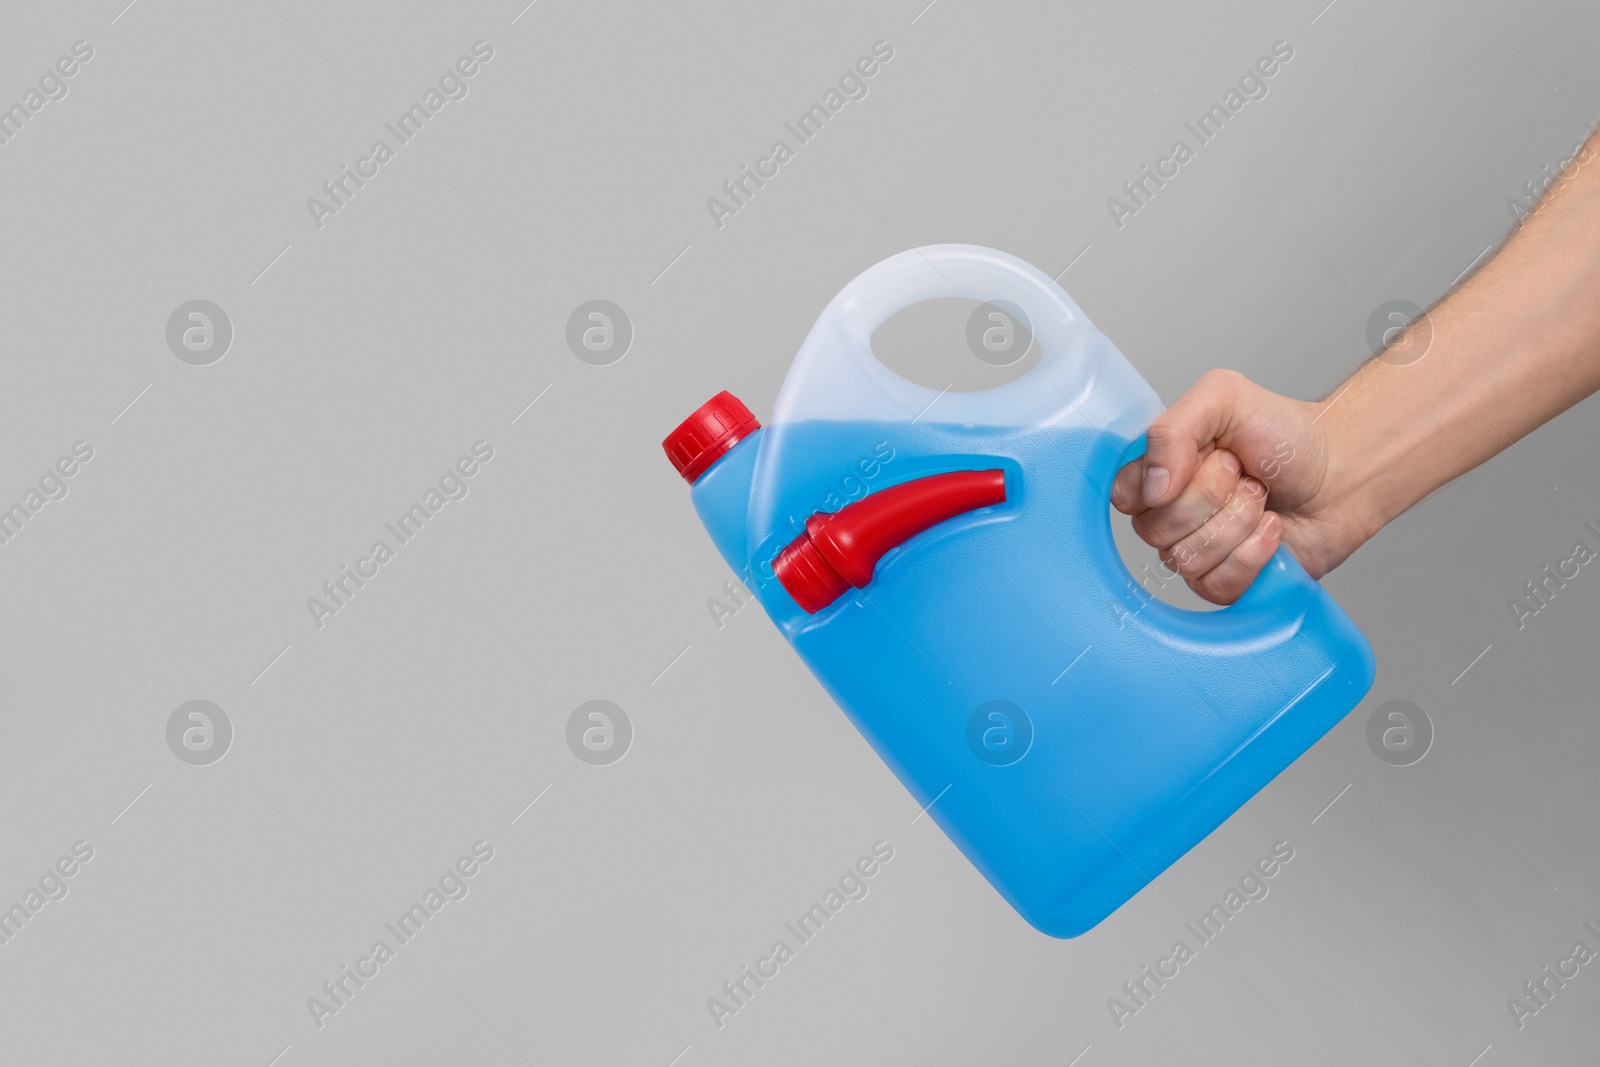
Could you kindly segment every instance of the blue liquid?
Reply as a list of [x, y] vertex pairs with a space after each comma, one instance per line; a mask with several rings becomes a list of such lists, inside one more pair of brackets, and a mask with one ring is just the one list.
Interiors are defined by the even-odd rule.
[[[764, 429], [740, 444], [694, 485], [694, 503], [728, 563], [744, 577], [780, 630], [888, 766], [928, 812], [1024, 919], [1046, 934], [1069, 938], [1090, 929], [1206, 836], [1356, 706], [1373, 679], [1372, 650], [1342, 610], [1282, 549], [1240, 603], [1219, 612], [1189, 612], [1161, 603], [1132, 579], [1113, 544], [1108, 506], [1111, 478], [1143, 448], [1084, 427], [972, 427], [919, 423], [809, 422]], [[1006, 470], [1008, 500], [926, 531], [882, 559], [872, 583], [814, 616], [806, 615], [771, 576], [770, 561], [813, 513], [926, 474], [999, 466]]]

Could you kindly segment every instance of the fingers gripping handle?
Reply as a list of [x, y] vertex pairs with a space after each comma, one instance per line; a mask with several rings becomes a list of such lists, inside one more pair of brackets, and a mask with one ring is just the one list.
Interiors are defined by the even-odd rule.
[[[1177, 608], [1171, 609], [1204, 624], [1225, 627], [1235, 626], [1244, 618], [1266, 615], [1273, 624], [1294, 620], [1321, 586], [1307, 573], [1286, 545], [1280, 545], [1249, 587], [1234, 603], [1215, 611], [1207, 610], [1194, 611]], [[1148, 440], [1142, 436], [1115, 461], [1124, 464], [1143, 458]], [[1109, 487], [1116, 471], [1112, 470], [1105, 479], [1107, 490], [1106, 505], [1110, 506]], [[1129, 582], [1135, 581], [1128, 572]]]

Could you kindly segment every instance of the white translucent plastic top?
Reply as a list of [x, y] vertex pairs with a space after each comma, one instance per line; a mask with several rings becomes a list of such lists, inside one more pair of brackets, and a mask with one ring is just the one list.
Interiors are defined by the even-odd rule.
[[[1161, 409], [1154, 393], [1064, 291], [1038, 269], [1005, 253], [973, 245], [947, 244], [909, 250], [872, 266], [841, 290], [820, 315], [801, 348], [780, 391], [770, 425], [774, 427], [811, 420], [908, 421], [915, 418], [992, 427], [1047, 425], [1073, 406], [1098, 429], [1129, 440], [1138, 436]], [[870, 350], [873, 333], [888, 317], [917, 302], [948, 297], [964, 297], [992, 303], [1007, 301], [1022, 310], [1042, 351], [1038, 365], [1017, 379], [980, 393], [943, 393], [900, 378], [881, 363]]]

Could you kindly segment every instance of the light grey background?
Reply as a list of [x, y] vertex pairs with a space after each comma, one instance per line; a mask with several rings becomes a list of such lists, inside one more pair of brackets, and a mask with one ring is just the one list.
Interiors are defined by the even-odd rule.
[[[0, 1060], [22, 1064], [933, 1064], [1570, 1064], [1593, 1062], [1600, 974], [1591, 964], [1519, 1031], [1505, 1002], [1600, 922], [1595, 800], [1600, 579], [1587, 568], [1520, 632], [1506, 603], [1600, 521], [1593, 400], [1414, 509], [1326, 581], [1377, 650], [1379, 677], [1369, 700], [1247, 807], [1098, 929], [1072, 942], [1043, 938], [1010, 911], [895, 782], [753, 606], [715, 625], [707, 603], [728, 579], [657, 442], [694, 405], [728, 387], [764, 417], [807, 326], [840, 285], [908, 244], [971, 241], [1019, 254], [1061, 282], [1169, 401], [1210, 366], [1231, 366], [1294, 396], [1322, 395], [1365, 358], [1368, 314], [1391, 298], [1432, 302], [1509, 228], [1507, 203], [1600, 119], [1599, 11], [1581, 0], [1030, 2], [740, 4], [725, 0], [421, 4], [79, 0], [0, 16], [0, 103], [11, 103], [79, 39], [95, 56], [0, 154], [1, 502], [9, 505], [79, 439], [95, 456], [1, 553], [0, 905], [16, 901], [79, 839], [95, 854], [0, 952]], [[719, 1031], [706, 1003], [878, 839], [896, 856], [822, 934]], [[1118, 230], [1105, 204], [1280, 39], [1295, 58], [1147, 207]], [[305, 605], [479, 439], [494, 461], [320, 631]], [[1121, 1030], [1106, 1004], [1279, 839], [1296, 859]], [[895, 56], [825, 130], [719, 230], [704, 204], [881, 39]], [[479, 839], [495, 848], [469, 888], [319, 1029], [306, 1004]], [[479, 39], [495, 58], [321, 230], [305, 205]], [[1425, 760], [1397, 769], [1368, 750], [1367, 717], [1392, 698], [1423, 706], [1437, 734]], [[625, 359], [593, 367], [566, 348], [567, 316], [592, 298], [623, 306], [635, 332]], [[192, 367], [166, 347], [168, 314], [193, 298], [225, 308], [235, 337], [219, 363]], [[958, 364], [965, 309], [892, 322], [881, 340], [896, 363]], [[567, 748], [568, 715], [594, 698], [625, 708], [635, 732], [625, 759], [593, 767]], [[167, 748], [168, 716], [196, 698], [224, 708], [234, 731], [225, 759], [195, 767]]]

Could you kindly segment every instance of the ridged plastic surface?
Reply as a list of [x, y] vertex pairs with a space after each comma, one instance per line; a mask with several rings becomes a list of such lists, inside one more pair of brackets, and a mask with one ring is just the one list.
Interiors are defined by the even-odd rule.
[[[751, 586], [776, 625], [894, 773], [932, 817], [1025, 920], [1053, 937], [1074, 937], [1095, 925], [1211, 832], [1357, 704], [1373, 680], [1372, 650], [1338, 605], [1282, 549], [1239, 603], [1213, 612], [1188, 612], [1160, 603], [1132, 579], [1113, 544], [1108, 503], [1112, 477], [1143, 448], [1143, 431], [1161, 410], [1160, 401], [1112, 344], [1044, 274], [1010, 256], [973, 246], [945, 245], [905, 252], [858, 276], [824, 311], [795, 360], [768, 426], [741, 441], [694, 484], [694, 505], [726, 560]], [[773, 580], [771, 562], [814, 514], [931, 473], [1005, 469], [1006, 502], [952, 518], [885, 555], [869, 584], [810, 616]], [[913, 302], [943, 296], [1010, 301], [1023, 308], [1041, 345], [1040, 365], [1009, 384], [983, 393], [942, 395], [894, 376], [870, 354], [871, 332], [890, 315]]]

